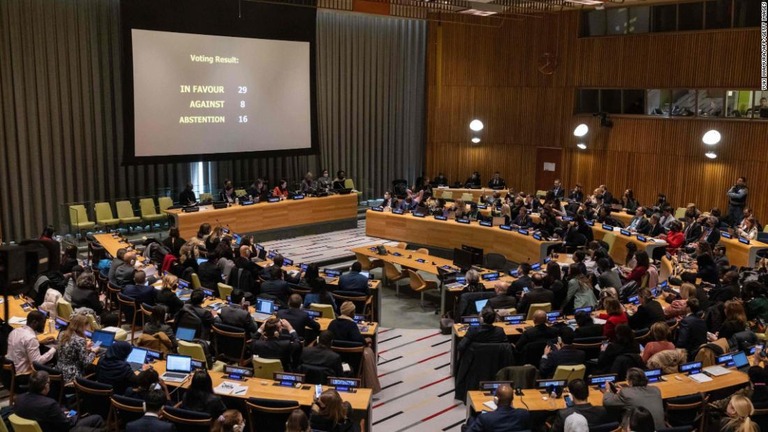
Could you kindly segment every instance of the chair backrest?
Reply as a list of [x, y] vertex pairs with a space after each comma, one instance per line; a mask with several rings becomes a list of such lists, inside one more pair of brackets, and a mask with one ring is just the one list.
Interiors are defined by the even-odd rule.
[[15, 414], [11, 414], [8, 418], [12, 426], [14, 432], [43, 432], [40, 426], [36, 421], [32, 420], [25, 419]]
[[63, 381], [63, 375], [61, 371], [33, 361], [33, 369], [36, 371], [46, 371], [49, 375], [50, 386], [48, 396], [56, 400], [61, 404], [63, 399], [65, 383]]
[[682, 207], [677, 207], [674, 214], [675, 219], [683, 219], [685, 218], [686, 208]]
[[536, 341], [527, 343], [522, 349], [522, 360], [523, 364], [530, 364], [534, 365], [539, 364], [542, 356], [543, 356], [544, 350], [547, 345], [547, 341]]
[[269, 379], [273, 379], [275, 372], [283, 372], [283, 367], [280, 359], [267, 359], [257, 356], [253, 356], [252, 361], [255, 378]]
[[112, 386], [105, 384], [89, 380], [81, 377], [77, 377], [74, 382], [78, 410], [81, 416], [82, 414], [100, 415], [103, 419], [107, 419], [111, 408], [110, 398], [113, 394], [113, 390]]
[[182, 340], [177, 340], [178, 346], [178, 354], [189, 356], [198, 361], [205, 363], [206, 359], [205, 353], [201, 345], [197, 343], [184, 341]]
[[139, 201], [141, 216], [150, 216], [158, 214], [155, 207], [154, 199], [152, 198], [144, 198]]
[[365, 307], [368, 302], [372, 299], [372, 295], [359, 295], [359, 292], [341, 291], [335, 291], [330, 293], [334, 299], [337, 305], [343, 304], [343, 302], [348, 301], [352, 302], [355, 306], [356, 312], [361, 314], [365, 312]]
[[396, 280], [402, 278], [402, 274], [401, 273], [394, 264], [385, 260], [383, 261], [384, 271], [387, 279]]
[[9, 432], [9, 431], [5, 423], [5, 421], [0, 421], [0, 432]]
[[307, 364], [301, 364], [299, 367], [299, 373], [305, 374], [305, 382], [309, 384], [320, 384], [324, 385], [327, 384], [328, 377], [335, 376], [335, 371], [327, 367], [318, 366]]
[[538, 375], [538, 370], [535, 366], [528, 364], [521, 366], [506, 366], [499, 370], [495, 375], [494, 379], [498, 381], [513, 381], [516, 387], [524, 389], [530, 389], [535, 388]]
[[347, 362], [352, 370], [353, 377], [361, 377], [362, 373], [362, 365], [363, 353], [365, 346], [362, 344], [355, 342], [335, 340], [331, 347], [332, 350], [340, 355], [343, 362]]
[[542, 310], [546, 312], [550, 312], [552, 308], [552, 304], [550, 303], [534, 303], [529, 306], [528, 314], [527, 315], [526, 320], [532, 320], [533, 318], [534, 313], [538, 310]]
[[321, 318], [335, 319], [335, 312], [332, 305], [323, 304], [315, 303], [310, 303], [310, 310], [316, 311], [321, 313]]
[[602, 337], [596, 337], [594, 338], [590, 338], [578, 339], [573, 342], [573, 347], [582, 351], [585, 353], [586, 360], [598, 358], [601, 351], [602, 342], [606, 339]]
[[361, 253], [357, 252], [355, 252], [356, 260], [360, 263], [362, 270], [367, 271], [371, 270], [371, 269], [375, 268], [370, 258], [367, 256]]
[[56, 305], [57, 316], [61, 317], [66, 320], [69, 320], [74, 313], [71, 303], [68, 302], [62, 298], [58, 299]]
[[205, 192], [200, 194], [199, 199], [200, 202], [209, 202], [213, 200], [213, 195], [210, 193], [205, 193]]
[[117, 395], [113, 395], [110, 399], [114, 424], [111, 426], [116, 426], [118, 430], [124, 430], [126, 424], [140, 418], [144, 415], [144, 400]]
[[193, 289], [198, 289], [202, 288], [201, 282], [199, 277], [197, 273], [192, 273], [191, 276], [191, 284]]
[[505, 268], [507, 261], [505, 256], [501, 254], [495, 253], [489, 253], [484, 256], [484, 267], [494, 270], [502, 270]]
[[175, 425], [178, 431], [191, 432], [209, 432], [211, 425], [212, 419], [206, 414], [174, 407], [166, 406], [161, 409], [161, 417], [166, 420]]
[[248, 420], [251, 425], [258, 425], [258, 430], [273, 431], [284, 430], [286, 422], [290, 414], [296, 409], [300, 409], [300, 405], [298, 401], [254, 398], [249, 398], [245, 402], [248, 413]]
[[172, 206], [173, 206], [173, 199], [169, 197], [159, 197], [158, 200], [158, 205], [160, 213]]
[[84, 205], [72, 205], [69, 207], [70, 217], [70, 223], [75, 226], [89, 221], [86, 209]]
[[537, 190], [535, 196], [538, 198], [543, 198], [546, 196], [547, 192], [546, 190]]
[[10, 393], [9, 400], [9, 404], [13, 405], [15, 396], [26, 392], [28, 387], [20, 385], [16, 378], [16, 370], [13, 362], [5, 357], [2, 357], [2, 369], [0, 372], [0, 381], [6, 389], [9, 389]]
[[586, 366], [582, 364], [578, 365], [561, 365], [557, 367], [554, 374], [552, 379], [557, 380], [565, 380], [569, 381], [577, 379], [583, 379], [585, 375], [586, 370]]
[[94, 204], [94, 211], [96, 215], [96, 221], [100, 223], [105, 220], [114, 219], [114, 218], [110, 204], [107, 202], [99, 202]]
[[594, 426], [590, 426], [589, 430], [591, 431], [589, 432], [613, 432], [619, 430], [620, 425], [619, 422], [611, 422], [613, 423], [608, 423]]
[[417, 272], [407, 268], [407, 272], [411, 289], [414, 291], [421, 291], [426, 287], [426, 283], [422, 276]]
[[135, 217], [135, 214], [132, 205], [129, 201], [116, 201], [116, 207], [117, 213], [119, 218], [123, 219]]
[[406, 242], [398, 242], [396, 246], [396, 248], [401, 249], [407, 249], [408, 245]]
[[671, 398], [664, 401], [665, 411], [667, 414], [667, 421], [669, 425], [674, 427], [688, 425], [694, 425], [695, 423], [703, 421], [703, 416], [700, 417], [707, 404], [709, 397], [702, 394], [695, 394], [686, 396]]
[[219, 296], [221, 299], [226, 300], [228, 296], [230, 296], [234, 289], [232, 286], [219, 282], [217, 284]]
[[125, 319], [133, 325], [135, 325], [135, 320], [137, 313], [138, 309], [135, 301], [133, 298], [126, 296], [119, 292], [117, 295], [120, 312], [124, 315]]
[[347, 189], [355, 189], [355, 185], [353, 180], [348, 178], [344, 180], [344, 187]]
[[427, 254], [427, 256], [430, 252], [429, 249], [425, 248], [419, 248], [414, 252], [422, 254]]
[[246, 343], [248, 338], [244, 330], [235, 327], [223, 324], [212, 324], [212, 331], [215, 350], [217, 355], [229, 361], [236, 361], [240, 364], [245, 357]]

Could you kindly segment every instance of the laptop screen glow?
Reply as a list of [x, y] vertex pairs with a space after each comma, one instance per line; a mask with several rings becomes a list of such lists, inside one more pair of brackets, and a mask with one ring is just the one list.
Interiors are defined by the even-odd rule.
[[191, 372], [191, 357], [169, 354], [167, 358], [166, 370], [169, 371], [187, 373]]

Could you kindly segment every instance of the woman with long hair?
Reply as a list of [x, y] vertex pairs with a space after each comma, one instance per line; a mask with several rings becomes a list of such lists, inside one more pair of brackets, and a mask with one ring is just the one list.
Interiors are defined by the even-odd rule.
[[580, 266], [574, 263], [569, 267], [569, 274], [575, 276], [569, 280], [567, 294], [564, 302], [563, 309], [567, 309], [567, 311], [571, 311], [570, 302], [573, 301], [573, 309], [584, 307], [593, 307], [597, 305], [597, 299], [594, 293], [593, 287], [589, 278]]
[[149, 319], [145, 319], [145, 323], [143, 329], [144, 334], [153, 335], [159, 333], [163, 333], [167, 336], [171, 343], [171, 347], [166, 347], [170, 350], [177, 346], [177, 343], [174, 332], [172, 327], [165, 322], [168, 316], [168, 311], [167, 307], [161, 304], [157, 304], [152, 308], [152, 312]]
[[305, 273], [304, 277], [301, 281], [300, 285], [305, 286], [309, 286], [312, 291], [304, 296], [303, 308], [308, 309], [312, 303], [332, 305], [334, 310], [338, 312], [338, 308], [333, 297], [328, 293], [326, 280], [319, 276], [319, 267], [315, 264], [310, 264]]
[[311, 429], [309, 425], [309, 420], [304, 411], [299, 409], [295, 409], [289, 416], [286, 423], [286, 427], [285, 432], [311, 432]]
[[617, 326], [628, 323], [628, 318], [619, 300], [616, 297], [608, 296], [603, 299], [603, 306], [606, 312], [599, 315], [599, 318], [606, 321], [603, 327], [603, 334], [609, 341], [614, 341], [616, 337], [616, 330]]
[[178, 278], [171, 274], [167, 274], [162, 277], [161, 284], [161, 288], [156, 295], [156, 304], [165, 306], [167, 309], [167, 313], [171, 316], [175, 316], [178, 311], [184, 306], [184, 302], [177, 296], [175, 291], [178, 289]]
[[742, 395], [734, 395], [731, 399], [726, 409], [726, 413], [728, 417], [721, 420], [721, 426], [720, 430], [723, 432], [756, 432], [760, 430], [759, 426], [749, 418], [754, 412], [754, 407], [751, 401], [746, 397]]
[[719, 329], [716, 333], [717, 338], [722, 338], [729, 339], [737, 333], [747, 330], [747, 318], [743, 303], [738, 300], [730, 300], [725, 302], [724, 306], [725, 316], [725, 320]]
[[185, 394], [182, 403], [182, 408], [198, 412], [209, 414], [212, 419], [217, 419], [226, 409], [221, 397], [213, 393], [212, 379], [206, 370], [199, 369], [195, 371], [190, 382], [189, 388]]
[[640, 354], [639, 344], [635, 339], [633, 330], [626, 324], [621, 324], [615, 327], [615, 336], [614, 340], [607, 344], [603, 344], [601, 348], [601, 352], [598, 359], [598, 370], [606, 372], [610, 370], [617, 357], [623, 354]]
[[59, 334], [59, 345], [57, 367], [62, 373], [64, 382], [71, 382], [77, 377], [85, 375], [87, 366], [91, 366], [95, 356], [95, 352], [92, 348], [92, 341], [85, 338], [85, 331], [89, 329], [90, 325], [86, 315], [78, 314], [73, 317], [66, 329]]
[[337, 391], [333, 389], [329, 389], [324, 391], [312, 406], [310, 420], [310, 424], [313, 429], [331, 432], [338, 432], [354, 430], [354, 425], [350, 419], [352, 411], [351, 405], [347, 402], [342, 401], [341, 397]]

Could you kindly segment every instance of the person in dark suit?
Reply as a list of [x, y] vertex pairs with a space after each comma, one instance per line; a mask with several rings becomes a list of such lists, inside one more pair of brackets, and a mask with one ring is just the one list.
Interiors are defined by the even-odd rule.
[[600, 406], [594, 406], [588, 401], [589, 397], [589, 387], [583, 379], [573, 379], [568, 384], [568, 389], [573, 401], [572, 407], [559, 410], [556, 415], [551, 432], [563, 432], [566, 418], [573, 413], [578, 413], [586, 418], [589, 428], [611, 422], [607, 410]]
[[631, 306], [629, 307], [632, 313], [629, 317], [629, 324], [632, 329], [636, 330], [648, 328], [654, 323], [660, 321], [665, 321], [665, 317], [662, 306], [655, 300], [648, 288], [642, 288], [638, 293], [640, 304], [637, 308]]
[[697, 242], [701, 238], [703, 231], [704, 227], [706, 224], [707, 216], [699, 216], [694, 222], [689, 224], [684, 231], [685, 243], [686, 245]]
[[547, 325], [547, 319], [546, 312], [542, 310], [538, 310], [534, 313], [533, 318], [534, 326], [524, 331], [517, 342], [516, 347], [519, 352], [522, 352], [524, 347], [529, 343], [538, 341], [547, 342], [557, 338], [558, 336], [558, 331], [554, 328]]
[[439, 172], [437, 176], [434, 178], [433, 183], [436, 186], [448, 186], [449, 182], [446, 176], [441, 172]]
[[584, 311], [580, 311], [575, 314], [575, 319], [577, 326], [574, 332], [575, 339], [598, 337], [603, 336], [603, 325], [595, 324], [590, 314]]
[[651, 237], [657, 237], [665, 232], [664, 228], [660, 222], [660, 218], [659, 214], [655, 213], [650, 217], [649, 223], [643, 231], [637, 231]]
[[171, 227], [169, 231], [169, 237], [163, 240], [162, 244], [169, 250], [171, 254], [177, 258], [181, 257], [180, 256], [180, 252], [181, 248], [187, 241], [180, 237], [180, 233], [178, 227]]
[[675, 347], [686, 349], [689, 354], [689, 361], [693, 358], [698, 347], [707, 342], [707, 326], [705, 320], [699, 316], [700, 305], [698, 299], [694, 298], [687, 298], [686, 305], [688, 313], [680, 322], [677, 331], [675, 342]]
[[497, 190], [504, 189], [506, 186], [504, 179], [503, 180], [500, 176], [500, 172], [496, 171], [493, 176], [491, 180], [488, 183], [488, 187], [492, 189]]
[[479, 172], [475, 171], [471, 175], [467, 180], [465, 183], [464, 187], [467, 188], [480, 188], [482, 183], [481, 182], [480, 176]]
[[77, 277], [74, 288], [71, 293], [71, 303], [73, 308], [86, 307], [92, 309], [99, 316], [103, 311], [104, 307], [100, 300], [98, 288], [92, 273], [86, 272]]
[[649, 224], [649, 222], [645, 215], [645, 209], [642, 207], [638, 207], [635, 211], [635, 215], [627, 226], [627, 230], [634, 232], [644, 232], [646, 228]]
[[574, 188], [570, 192], [568, 198], [569, 201], [580, 203], [584, 201], [584, 193], [581, 184], [577, 183]]
[[219, 257], [214, 254], [209, 256], [208, 260], [200, 264], [199, 264], [197, 272], [200, 282], [203, 287], [217, 291], [218, 283], [223, 282], [222, 277], [222, 272], [218, 265]]
[[125, 286], [122, 290], [122, 294], [131, 298], [133, 298], [137, 305], [141, 305], [143, 303], [154, 306], [156, 297], [156, 289], [152, 286], [146, 285], [146, 273], [142, 270], [137, 270], [134, 274], [134, 284]]
[[162, 390], [156, 390], [151, 390], [147, 395], [145, 399], [145, 413], [143, 417], [126, 424], [125, 432], [176, 432], [175, 425], [159, 419], [159, 413], [161, 409], [165, 404], [167, 400], [165, 394]]
[[210, 334], [210, 329], [215, 320], [214, 312], [201, 306], [205, 298], [205, 292], [201, 289], [194, 289], [191, 294], [188, 303], [184, 305], [174, 317], [175, 326], [186, 327], [193, 327], [198, 324], [201, 329], [199, 336], [203, 339], [208, 339]]
[[289, 371], [295, 371], [301, 354], [301, 348], [296, 332], [287, 320], [271, 317], [258, 329], [257, 336], [251, 344], [251, 353], [265, 359], [280, 359], [283, 365], [284, 370]]
[[498, 387], [495, 398], [497, 407], [494, 411], [488, 412], [483, 412], [473, 419], [465, 432], [511, 432], [530, 429], [530, 414], [528, 410], [514, 408], [512, 404], [514, 397], [514, 393], [511, 387], [507, 383]]
[[342, 363], [340, 355], [331, 349], [334, 338], [333, 333], [327, 330], [320, 333], [316, 345], [303, 349], [301, 357], [301, 364], [327, 369], [331, 374], [328, 376], [342, 376], [343, 372]]
[[518, 279], [511, 284], [509, 289], [508, 294], [516, 296], [523, 291], [523, 288], [527, 288], [531, 289], [534, 288], [532, 280], [529, 275], [531, 270], [530, 264], [526, 263], [521, 263], [518, 269]]
[[104, 425], [103, 419], [98, 415], [91, 415], [78, 421], [76, 416], [66, 416], [64, 408], [54, 399], [47, 396], [50, 390], [50, 378], [48, 373], [44, 371], [34, 371], [29, 377], [29, 387], [28, 392], [16, 396], [14, 413], [22, 418], [36, 421], [44, 432], [67, 432], [75, 427], [96, 431], [102, 429]]
[[194, 192], [192, 183], [187, 183], [184, 190], [180, 193], [179, 198], [179, 204], [186, 206], [187, 205], [196, 204], [197, 200]]
[[532, 218], [528, 215], [526, 207], [520, 207], [517, 215], [512, 221], [512, 225], [518, 227], [523, 228], [527, 228], [532, 226]]
[[552, 189], [551, 188], [549, 192], [553, 193], [554, 199], [561, 200], [564, 198], [565, 193], [565, 189], [562, 187], [561, 182], [558, 178], [554, 182]]
[[283, 273], [281, 268], [274, 265], [270, 267], [269, 275], [270, 273], [270, 279], [261, 283], [260, 294], [267, 294], [276, 297], [283, 305], [287, 304], [288, 297], [290, 294], [290, 289], [287, 282], [283, 278]]
[[328, 330], [332, 332], [335, 340], [339, 340], [363, 343], [365, 343], [365, 339], [363, 337], [358, 326], [353, 319], [355, 312], [355, 304], [349, 301], [345, 301], [340, 308], [340, 315], [329, 324]]
[[320, 324], [316, 321], [309, 317], [306, 311], [301, 309], [302, 303], [301, 295], [293, 293], [289, 298], [288, 303], [288, 309], [282, 309], [277, 312], [278, 318], [287, 320], [296, 331], [298, 336], [302, 339], [304, 339], [307, 326], [316, 334], [320, 329]]
[[496, 295], [488, 300], [488, 304], [493, 310], [504, 309], [509, 309], [514, 308], [517, 303], [516, 297], [508, 294], [510, 283], [502, 281], [498, 281], [494, 284], [494, 288]]
[[541, 359], [539, 367], [540, 373], [542, 378], [548, 378], [552, 376], [558, 366], [579, 365], [585, 363], [586, 357], [585, 352], [574, 347], [573, 346], [575, 332], [569, 327], [564, 327], [560, 333], [561, 342], [548, 345], [544, 350], [544, 354]]
[[136, 253], [131, 251], [132, 252], [126, 252], [123, 257], [123, 263], [121, 264], [115, 269], [113, 285], [121, 287], [131, 284], [134, 280], [134, 266], [136, 262]]
[[532, 280], [534, 288], [527, 293], [523, 293], [517, 307], [518, 313], [527, 314], [529, 306], [532, 304], [543, 303], [552, 303], [554, 299], [554, 292], [548, 289], [542, 288], [542, 276], [539, 274], [534, 274]]
[[482, 343], [507, 343], [507, 338], [503, 328], [492, 325], [496, 319], [496, 312], [487, 305], [480, 313], [481, 325], [470, 327], [464, 337], [460, 342], [458, 346], [458, 351], [462, 354], [473, 342]]
[[253, 319], [248, 310], [249, 305], [244, 302], [244, 294], [241, 290], [235, 289], [230, 295], [230, 303], [221, 309], [217, 318], [224, 324], [242, 329], [249, 335], [253, 334], [257, 331], [257, 327]]
[[338, 287], [339, 290], [344, 291], [356, 292], [366, 296], [370, 294], [370, 291], [368, 285], [368, 278], [360, 273], [362, 269], [360, 262], [355, 261], [351, 266], [350, 271], [344, 274], [339, 278]]

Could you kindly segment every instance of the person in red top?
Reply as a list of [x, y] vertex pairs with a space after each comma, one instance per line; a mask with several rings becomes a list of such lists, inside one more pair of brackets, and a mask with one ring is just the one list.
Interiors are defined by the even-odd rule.
[[645, 276], [650, 265], [649, 257], [646, 251], [639, 251], [635, 256], [636, 262], [636, 266], [629, 273], [625, 275], [626, 282], [633, 281], [637, 282], [638, 286], [642, 284], [642, 278]]
[[642, 358], [645, 363], [655, 354], [662, 351], [675, 349], [675, 345], [669, 341], [670, 331], [668, 326], [664, 321], [654, 323], [649, 330], [654, 341], [647, 343], [642, 353]]
[[281, 179], [279, 185], [274, 188], [272, 193], [273, 197], [278, 197], [282, 199], [287, 199], [288, 197], [287, 181], [285, 179]]
[[679, 221], [671, 222], [668, 233], [659, 237], [665, 239], [668, 244], [667, 248], [667, 252], [674, 254], [685, 243], [685, 237], [682, 231], [682, 227]]
[[628, 323], [628, 318], [619, 301], [619, 300], [613, 297], [606, 297], [604, 300], [604, 307], [607, 313], [600, 314], [598, 318], [606, 320], [606, 322], [603, 327], [603, 336], [604, 336], [611, 341], [614, 341], [616, 335], [615, 330], [618, 325]]

